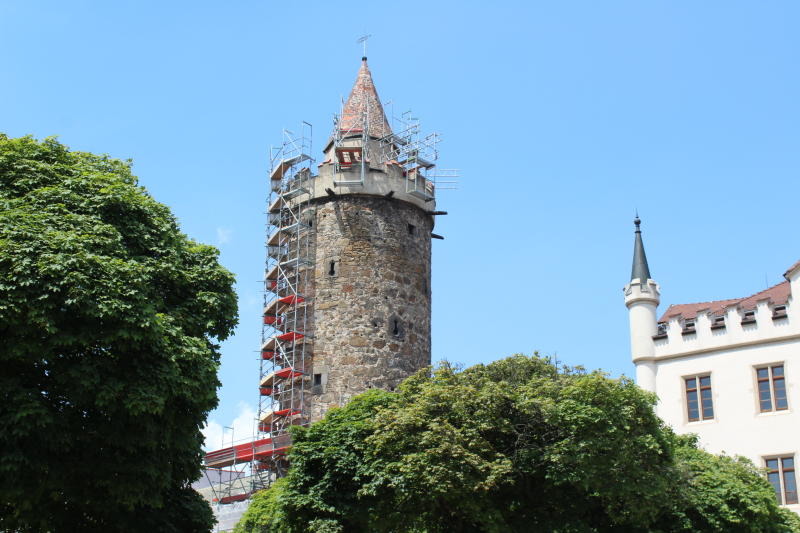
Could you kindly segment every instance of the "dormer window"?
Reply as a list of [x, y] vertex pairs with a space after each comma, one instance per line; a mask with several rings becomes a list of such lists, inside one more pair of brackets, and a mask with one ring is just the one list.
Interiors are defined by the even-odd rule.
[[718, 316], [711, 316], [711, 330], [717, 329], [721, 329], [726, 327], [725, 319], [725, 315]]
[[691, 334], [696, 333], [695, 324], [695, 319], [685, 319], [683, 323], [682, 331], [682, 335], [687, 335]]
[[743, 312], [741, 324], [743, 325], [752, 324], [756, 323], [756, 310], [747, 310]]
[[669, 337], [667, 332], [668, 328], [668, 323], [662, 322], [657, 324], [657, 333], [653, 337], [654, 340], [663, 339]]
[[772, 320], [776, 320], [788, 317], [787, 316], [787, 309], [786, 305], [777, 305], [773, 307]]

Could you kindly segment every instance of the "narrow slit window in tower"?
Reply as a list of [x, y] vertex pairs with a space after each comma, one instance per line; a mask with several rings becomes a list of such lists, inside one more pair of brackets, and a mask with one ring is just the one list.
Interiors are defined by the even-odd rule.
[[416, 231], [416, 226], [412, 224], [408, 224], [408, 233], [411, 235], [415, 235]]
[[331, 276], [335, 276], [336, 274], [336, 262], [334, 261], [330, 261], [328, 275]]

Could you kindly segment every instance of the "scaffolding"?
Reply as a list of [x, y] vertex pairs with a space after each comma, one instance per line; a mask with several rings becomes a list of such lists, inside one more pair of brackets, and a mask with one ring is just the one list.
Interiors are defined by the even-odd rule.
[[307, 425], [309, 421], [309, 402], [310, 380], [306, 373], [311, 367], [311, 319], [310, 308], [314, 257], [313, 218], [311, 203], [315, 176], [312, 172], [311, 141], [312, 125], [303, 121], [299, 135], [284, 129], [282, 144], [270, 150], [269, 196], [267, 204], [268, 228], [266, 234], [267, 256], [265, 266], [261, 347], [259, 353], [259, 397], [255, 436], [242, 443], [231, 442], [231, 446], [207, 453], [205, 457], [205, 473], [211, 487], [212, 502], [227, 504], [248, 499], [253, 492], [269, 487], [274, 480], [284, 475], [288, 467], [286, 456], [291, 443], [289, 428], [294, 425]]
[[266, 443], [264, 453], [252, 455], [252, 491], [268, 487], [275, 479], [284, 475], [288, 466], [286, 454], [291, 444], [288, 430], [292, 425], [308, 425], [310, 380], [307, 376], [311, 366], [311, 320], [310, 309], [314, 259], [313, 214], [310, 203], [314, 193], [314, 178], [311, 145], [312, 125], [303, 121], [299, 135], [284, 129], [282, 145], [271, 149], [270, 194], [268, 208], [267, 255], [264, 283], [265, 290], [260, 357], [259, 405], [258, 414], [257, 441]]
[[457, 169], [439, 169], [435, 166], [439, 156], [438, 144], [441, 140], [440, 134], [436, 132], [424, 134], [418, 120], [409, 109], [398, 116], [392, 114], [392, 133], [380, 139], [380, 163], [396, 163], [402, 168], [406, 185], [405, 192], [428, 202], [434, 201], [436, 190], [456, 189], [459, 174]]
[[206, 453], [204, 464], [204, 471], [212, 502], [216, 504], [226, 504], [246, 500], [251, 493], [250, 468], [254, 455], [264, 453], [264, 442], [254, 442], [252, 437], [240, 442], [234, 441], [232, 432], [230, 447], [224, 447], [224, 437], [222, 449]]
[[434, 200], [437, 184], [440, 189], [457, 189], [458, 169], [437, 169], [439, 133], [423, 134], [418, 120], [409, 110], [398, 116], [392, 116], [392, 132], [379, 137], [371, 135], [370, 126], [369, 105], [357, 116], [346, 114], [343, 102], [341, 112], [335, 115], [332, 134], [334, 186], [363, 186], [371, 161], [380, 164], [398, 164], [402, 169], [406, 183], [405, 192], [429, 202]]

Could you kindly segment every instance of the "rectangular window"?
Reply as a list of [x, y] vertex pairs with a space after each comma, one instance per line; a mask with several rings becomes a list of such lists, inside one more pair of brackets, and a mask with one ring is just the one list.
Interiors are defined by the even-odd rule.
[[779, 411], [788, 409], [788, 403], [783, 364], [778, 364], [765, 367], [756, 368], [756, 374], [758, 386], [759, 402], [761, 412]]
[[772, 316], [773, 320], [776, 320], [787, 317], [787, 312], [786, 305], [778, 305], [773, 308], [773, 314]]
[[687, 406], [688, 420], [690, 421], [708, 420], [714, 418], [711, 382], [710, 374], [709, 375], [695, 376], [685, 378], [685, 382]]
[[668, 327], [667, 323], [657, 323], [657, 330], [656, 335], [652, 336], [654, 340], [666, 338], [668, 337]]
[[769, 481], [773, 486], [775, 490], [777, 500], [779, 504], [788, 505], [798, 503], [798, 495], [793, 456], [781, 457], [765, 459], [765, 464], [768, 471], [767, 476]]

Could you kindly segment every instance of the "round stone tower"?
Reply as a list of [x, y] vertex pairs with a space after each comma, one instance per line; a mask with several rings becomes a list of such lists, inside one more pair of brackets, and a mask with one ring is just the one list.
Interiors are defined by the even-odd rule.
[[394, 135], [385, 115], [364, 57], [355, 84], [335, 123], [333, 133], [325, 149], [308, 205], [306, 218], [313, 229], [313, 274], [309, 280], [310, 314], [307, 327], [312, 336], [313, 352], [311, 369], [305, 371], [311, 382], [306, 408], [311, 421], [319, 419], [330, 407], [343, 405], [354, 395], [371, 388], [395, 389], [397, 383], [431, 362], [431, 242], [435, 211], [433, 182], [425, 175], [434, 164], [424, 159], [411, 135]]

